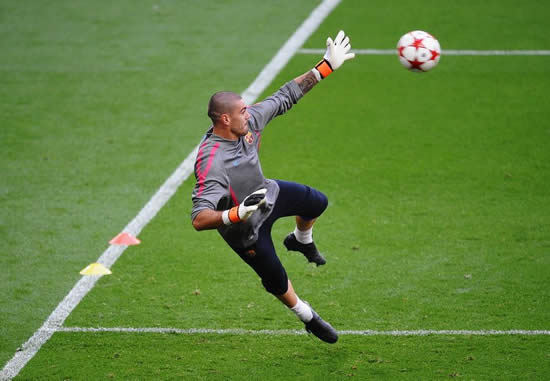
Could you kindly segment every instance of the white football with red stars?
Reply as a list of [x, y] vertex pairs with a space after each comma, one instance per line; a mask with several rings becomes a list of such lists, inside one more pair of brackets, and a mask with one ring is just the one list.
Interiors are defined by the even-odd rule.
[[411, 31], [402, 36], [398, 42], [397, 47], [398, 56], [401, 63], [404, 67], [412, 71], [425, 72], [434, 68], [438, 63], [440, 59], [441, 51], [440, 45], [437, 39], [428, 33], [423, 31]]

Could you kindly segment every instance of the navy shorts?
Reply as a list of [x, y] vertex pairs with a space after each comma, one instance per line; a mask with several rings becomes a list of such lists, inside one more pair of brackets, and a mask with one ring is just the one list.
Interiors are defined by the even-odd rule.
[[275, 295], [282, 295], [288, 291], [288, 278], [286, 272], [277, 255], [272, 241], [271, 232], [274, 222], [282, 217], [299, 216], [307, 220], [315, 219], [321, 215], [328, 205], [328, 199], [324, 194], [317, 190], [308, 186], [291, 182], [276, 180], [280, 190], [272, 212], [260, 228], [257, 242], [253, 246], [243, 250], [235, 250], [244, 261], [253, 268], [255, 272], [259, 275], [266, 290]]

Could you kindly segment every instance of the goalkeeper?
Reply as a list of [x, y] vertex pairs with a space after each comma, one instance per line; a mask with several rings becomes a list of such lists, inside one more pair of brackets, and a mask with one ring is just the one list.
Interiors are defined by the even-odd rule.
[[265, 289], [277, 297], [304, 322], [306, 330], [325, 342], [334, 343], [338, 338], [337, 332], [306, 303], [297, 296], [275, 251], [271, 236], [271, 229], [274, 222], [281, 217], [296, 216], [296, 229], [283, 240], [286, 249], [300, 252], [311, 262], [319, 266], [326, 262], [315, 246], [312, 236], [312, 228], [315, 221], [324, 211], [328, 202], [324, 194], [308, 186], [290, 182], [266, 179], [263, 175], [258, 156], [261, 134], [264, 128], [273, 118], [286, 112], [305, 94], [321, 80], [340, 67], [345, 61], [354, 57], [348, 37], [340, 30], [334, 41], [328, 37], [326, 53], [321, 61], [311, 70], [287, 83], [265, 100], [252, 106], [247, 106], [238, 94], [230, 92], [218, 92], [211, 97], [208, 107], [208, 115], [213, 123], [200, 144], [195, 164], [196, 183], [192, 195], [192, 224], [196, 230], [216, 229], [228, 244], [259, 276]]

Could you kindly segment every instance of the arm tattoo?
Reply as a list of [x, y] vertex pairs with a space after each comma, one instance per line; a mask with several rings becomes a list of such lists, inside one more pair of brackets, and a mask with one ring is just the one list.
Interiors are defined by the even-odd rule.
[[313, 72], [311, 71], [310, 71], [295, 79], [297, 80], [296, 81], [303, 93], [304, 94], [305, 94], [315, 86], [318, 82]]

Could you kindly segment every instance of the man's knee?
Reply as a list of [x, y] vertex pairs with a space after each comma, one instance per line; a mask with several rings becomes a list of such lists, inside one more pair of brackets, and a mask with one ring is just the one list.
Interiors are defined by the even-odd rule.
[[266, 290], [268, 292], [276, 296], [285, 294], [288, 290], [288, 280], [286, 276], [285, 275], [284, 279], [278, 278], [280, 279], [262, 279], [262, 284]]
[[323, 193], [311, 187], [309, 193], [310, 203], [309, 201], [310, 206], [309, 215], [307, 216], [301, 216], [307, 219], [313, 219], [319, 217], [326, 209], [328, 205], [328, 200], [327, 196]]
[[318, 190], [320, 202], [319, 201], [321, 213], [319, 214], [323, 213], [328, 206], [328, 200], [327, 196], [323, 193], [319, 191]]

